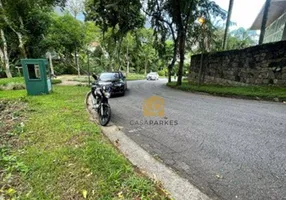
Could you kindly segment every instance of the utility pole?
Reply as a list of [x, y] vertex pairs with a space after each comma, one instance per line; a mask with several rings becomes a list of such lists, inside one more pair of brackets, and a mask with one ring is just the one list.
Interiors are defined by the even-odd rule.
[[204, 35], [205, 29], [205, 24], [206, 22], [204, 17], [201, 17], [197, 20], [201, 23], [202, 27], [202, 34], [201, 49], [200, 65], [198, 77], [198, 86], [202, 85], [201, 84], [202, 78], [203, 60], [203, 55], [205, 52], [205, 33]]
[[266, 0], [266, 3], [265, 3], [263, 15], [261, 27], [261, 31], [259, 41], [259, 45], [261, 45], [263, 43], [265, 34], [266, 24], [267, 26], [268, 12], [271, 4], [271, 0]]
[[127, 57], [126, 55], [127, 61], [126, 74], [126, 78], [128, 76], [129, 72], [129, 48], [128, 37], [127, 39]]
[[225, 32], [223, 42], [223, 50], [225, 50], [227, 45], [227, 41], [228, 31], [230, 25], [230, 21], [232, 13], [232, 11], [234, 0], [230, 0], [229, 3], [228, 15], [227, 18]]

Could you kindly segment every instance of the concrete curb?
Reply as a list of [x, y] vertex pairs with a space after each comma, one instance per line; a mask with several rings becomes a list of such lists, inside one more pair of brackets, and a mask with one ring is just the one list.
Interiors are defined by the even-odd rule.
[[[157, 182], [161, 183], [163, 187], [168, 191], [172, 198], [180, 200], [210, 200], [210, 198], [199, 190], [185, 179], [176, 174], [173, 170], [169, 168], [165, 165], [154, 158], [151, 155], [132, 140], [114, 124], [111, 122], [108, 126], [104, 127], [100, 127], [102, 131], [108, 138], [124, 155], [133, 165], [138, 167], [142, 173], [146, 174], [150, 178]], [[88, 99], [90, 95], [87, 95], [87, 101], [86, 99], [88, 113], [89, 112], [94, 120], [97, 121], [96, 116], [98, 114], [91, 109], [90, 104]]]

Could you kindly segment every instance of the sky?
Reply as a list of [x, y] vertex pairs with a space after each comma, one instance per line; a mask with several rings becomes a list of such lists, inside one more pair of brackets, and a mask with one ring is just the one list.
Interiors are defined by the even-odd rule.
[[[243, 27], [247, 29], [250, 28], [257, 16], [263, 6], [265, 2], [265, 0], [234, 0], [233, 10], [232, 12], [231, 21], [237, 23], [238, 28], [239, 27]], [[229, 6], [229, 0], [212, 0], [214, 1], [222, 8], [227, 11]]]

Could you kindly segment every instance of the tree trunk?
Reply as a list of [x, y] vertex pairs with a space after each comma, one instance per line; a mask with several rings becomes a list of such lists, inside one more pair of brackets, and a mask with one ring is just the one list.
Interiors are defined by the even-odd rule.
[[[16, 34], [18, 38], [19, 42], [19, 46], [21, 54], [23, 58], [27, 58], [27, 54], [25, 49], [25, 45], [23, 40], [23, 36], [21, 32], [17, 31], [14, 31]], [[24, 29], [24, 24], [21, 16], [19, 17], [20, 27], [23, 31]]]
[[[13, 32], [17, 35], [19, 43], [19, 46], [18, 46], [20, 50], [20, 52], [22, 56], [22, 57], [26, 58], [27, 56], [24, 45], [23, 38], [22, 34], [14, 29], [10, 22], [9, 21], [6, 15], [3, 15], [3, 18], [5, 22]], [[19, 17], [19, 21], [22, 29], [24, 29], [24, 26], [23, 21], [21, 17]], [[1, 0], [0, 1], [0, 6], [1, 10], [5, 11], [4, 10], [3, 5]]]
[[55, 76], [54, 71], [52, 60], [52, 57], [50, 52], [49, 51], [48, 56], [49, 62], [51, 71], [51, 75], [54, 76]]
[[171, 78], [172, 66], [171, 68], [169, 64], [168, 69], [168, 83], [171, 83]]
[[3, 29], [0, 30], [0, 31], [2, 43], [3, 43], [3, 62], [6, 75], [9, 78], [13, 77], [12, 76], [10, 69], [9, 61], [8, 52], [7, 43], [4, 33]]
[[77, 45], [75, 48], [75, 62], [78, 73], [78, 77], [80, 77], [81, 73], [80, 75], [80, 68], [78, 62], [78, 58]]
[[119, 39], [119, 42], [117, 50], [117, 61], [119, 66], [118, 67], [118, 71], [121, 71], [121, 62], [120, 55], [121, 51], [122, 41], [124, 39], [120, 38], [122, 39]]
[[229, 3], [228, 15], [227, 18], [225, 32], [223, 42], [223, 50], [225, 50], [227, 45], [227, 41], [228, 31], [230, 25], [230, 21], [232, 13], [233, 4], [234, 0], [230, 0]]
[[149, 59], [145, 58], [145, 72], [144, 73], [146, 77], [147, 74], [147, 70], [148, 60]]
[[130, 65], [129, 58], [129, 49], [128, 38], [127, 41], [127, 50], [126, 57], [127, 61], [126, 72], [126, 76], [128, 76], [129, 72], [129, 63]]
[[184, 30], [178, 30], [179, 34], [179, 53], [180, 59], [178, 71], [178, 77], [177, 84], [178, 86], [182, 84], [182, 79], [184, 63], [185, 49], [185, 34]]
[[175, 64], [177, 56], [178, 42], [177, 44], [178, 38], [176, 40], [175, 37], [173, 37], [174, 39], [173, 38], [174, 42], [173, 55], [173, 56], [172, 60], [168, 67], [168, 80], [169, 84], [171, 82], [171, 78], [172, 70]]
[[18, 38], [19, 44], [19, 46], [18, 46], [20, 50], [22, 58], [27, 58], [27, 56], [23, 40], [23, 35], [19, 32], [15, 32]]
[[262, 17], [261, 31], [259, 41], [259, 45], [261, 45], [263, 43], [264, 39], [265, 31], [267, 23], [268, 15], [269, 7], [270, 9], [271, 0], [266, 0], [265, 6], [264, 8], [263, 19]]
[[200, 65], [198, 77], [198, 86], [200, 86], [202, 78], [202, 74], [203, 62], [203, 52], [201, 52]]

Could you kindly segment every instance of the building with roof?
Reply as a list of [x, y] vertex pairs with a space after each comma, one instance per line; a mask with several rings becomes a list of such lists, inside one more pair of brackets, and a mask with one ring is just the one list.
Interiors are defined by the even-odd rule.
[[[286, 25], [285, 27], [286, 21], [286, 0], [272, 0], [269, 8], [264, 39], [263, 38], [263, 43], [267, 43], [279, 41], [286, 40]], [[264, 12], [265, 4], [264, 5], [251, 27], [250, 30], [260, 30], [261, 28], [262, 20]]]

